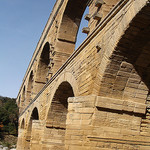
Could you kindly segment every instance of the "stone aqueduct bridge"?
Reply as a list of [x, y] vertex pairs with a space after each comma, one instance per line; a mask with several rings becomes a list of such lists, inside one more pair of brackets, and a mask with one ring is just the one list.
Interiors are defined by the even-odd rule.
[[[149, 92], [150, 86], [150, 5], [149, 0], [94, 0], [90, 1], [86, 0], [57, 0], [52, 12], [42, 34], [25, 75], [24, 79], [17, 98], [17, 102], [20, 111], [19, 124], [19, 133], [17, 147], [18, 150], [105, 150], [115, 149], [116, 150], [150, 150], [150, 96]], [[78, 49], [74, 51], [77, 34], [81, 19], [86, 7], [89, 7], [89, 13], [85, 17], [89, 22], [87, 27], [82, 30], [88, 35], [85, 41], [80, 45]]]

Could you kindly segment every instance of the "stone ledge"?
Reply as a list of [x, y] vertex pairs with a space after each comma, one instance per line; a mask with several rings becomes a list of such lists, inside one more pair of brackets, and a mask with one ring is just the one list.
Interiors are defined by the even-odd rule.
[[136, 140], [138, 139], [135, 140], [131, 138], [132, 139], [121, 139], [117, 138], [119, 139], [115, 138], [104, 137], [94, 136], [90, 136], [86, 137], [91, 141], [104, 142], [114, 143], [123, 144], [127, 144], [131, 145], [129, 144], [136, 145], [150, 146], [150, 142], [147, 140], [143, 139], [143, 141], [140, 137], [141, 140]]
[[73, 97], [69, 97], [68, 99], [68, 103], [83, 103], [92, 102], [93, 100], [94, 104], [97, 96], [93, 95], [87, 95], [89, 96], [85, 96]]
[[98, 96], [96, 102], [95, 106], [101, 108], [111, 109], [121, 111], [133, 112], [134, 113], [145, 114], [146, 110], [146, 105], [144, 104], [139, 103], [131, 101], [118, 99], [110, 98], [106, 97], [102, 97]]
[[118, 99], [106, 97], [97, 96], [91, 95], [87, 95], [89, 96], [72, 97], [68, 98], [68, 103], [78, 104], [81, 103], [84, 105], [82, 106], [83, 108], [85, 104], [90, 104], [89, 108], [90, 107], [94, 107], [112, 110], [121, 111], [130, 112], [140, 114], [145, 114], [146, 110], [146, 104], [139, 103], [132, 101]]

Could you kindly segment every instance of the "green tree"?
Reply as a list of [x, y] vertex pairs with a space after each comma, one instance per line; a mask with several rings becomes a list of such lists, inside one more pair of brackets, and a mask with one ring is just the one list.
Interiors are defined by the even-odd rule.
[[16, 104], [16, 100], [14, 99], [13, 99], [6, 97], [0, 97], [0, 121], [3, 125], [3, 126], [0, 130], [1, 135], [2, 133], [6, 133], [6, 132], [10, 134], [17, 135], [18, 123], [18, 109]]

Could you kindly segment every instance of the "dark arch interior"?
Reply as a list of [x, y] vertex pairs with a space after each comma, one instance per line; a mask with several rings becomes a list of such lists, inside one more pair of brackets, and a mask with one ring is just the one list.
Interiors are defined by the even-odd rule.
[[39, 109], [35, 108], [34, 109], [32, 112], [31, 116], [31, 120], [39, 120], [39, 117], [38, 110]]
[[25, 127], [25, 123], [24, 118], [21, 123], [21, 129], [24, 129]]
[[29, 147], [30, 146], [30, 142], [32, 129], [32, 121], [35, 120], [39, 120], [39, 116], [38, 109], [35, 107], [32, 112], [29, 122], [27, 131], [26, 140], [28, 143], [26, 146]]
[[55, 93], [54, 97], [52, 101], [51, 107], [49, 111], [47, 120], [49, 121], [49, 126], [53, 127], [54, 128], [64, 128], [65, 130], [66, 122], [66, 117], [68, 110], [68, 103], [67, 101], [68, 97], [74, 97], [73, 89], [72, 89], [71, 85], [67, 82], [63, 82], [58, 88]]
[[75, 43], [78, 30], [82, 16], [86, 8], [88, 1], [89, 0], [79, 0], [73, 1], [75, 0], [69, 0], [65, 10], [64, 15], [62, 19], [62, 21], [59, 32], [58, 39], [68, 41]]
[[50, 48], [49, 47], [49, 43], [47, 42], [44, 47], [42, 52], [41, 55], [38, 67], [37, 79], [40, 83], [41, 82], [45, 83], [46, 82], [46, 78], [48, 73], [49, 57], [49, 52]]
[[48, 74], [48, 66], [50, 61], [49, 58], [49, 53], [50, 49], [48, 41], [45, 45], [41, 54], [39, 62], [38, 67], [36, 78], [36, 83], [39, 85], [36, 87], [37, 93], [38, 93], [42, 87], [43, 87], [47, 80]]
[[39, 120], [39, 114], [37, 108], [35, 107], [32, 112], [29, 123], [28, 128], [29, 133], [30, 131], [30, 135], [31, 135], [32, 125], [32, 121], [35, 120]]
[[25, 101], [25, 87], [24, 85], [22, 96], [22, 101]]
[[29, 104], [31, 100], [31, 96], [33, 87], [33, 78], [34, 74], [33, 76], [33, 71], [31, 71], [28, 84], [27, 93], [27, 101], [26, 99], [27, 103], [27, 106]]
[[20, 109], [20, 105], [21, 101], [20, 100], [21, 96], [19, 96], [18, 102], [18, 106]]
[[[150, 81], [150, 27], [150, 19], [149, 15], [150, 11], [146, 7], [148, 6], [146, 6], [136, 16], [132, 21], [129, 26], [125, 33], [122, 37], [117, 46], [111, 57], [111, 61], [106, 70], [105, 73], [104, 77], [102, 81], [102, 85], [100, 91], [100, 95], [107, 95], [107, 96], [125, 99], [129, 99], [139, 103], [147, 103], [147, 97], [149, 97]], [[105, 87], [105, 93], [103, 89], [103, 88]], [[109, 74], [110, 78], [108, 76]]]
[[[116, 98], [131, 101], [138, 103], [147, 104], [146, 113], [141, 116], [140, 114], [139, 114], [141, 118], [140, 130], [140, 134], [144, 133], [144, 135], [148, 136], [150, 128], [148, 123], [150, 114], [150, 107], [149, 109], [150, 103], [150, 14], [150, 5], [148, 4], [138, 13], [129, 25], [129, 26], [125, 33], [122, 37], [117, 46], [110, 59], [111, 59], [110, 63], [107, 67], [102, 83], [100, 91], [100, 95], [103, 96], [113, 97]], [[134, 114], [132, 113], [132, 115], [136, 115]], [[121, 112], [124, 113], [126, 112]]]
[[[50, 133], [52, 134], [48, 134], [48, 141], [55, 139], [56, 141], [57, 142], [49, 145], [53, 145], [52, 148], [54, 150], [59, 148], [60, 149], [64, 149], [65, 134], [66, 130], [66, 119], [68, 111], [68, 103], [67, 101], [68, 97], [73, 97], [74, 95], [73, 90], [71, 86], [68, 82], [62, 82], [56, 91], [52, 101], [51, 104], [51, 105], [46, 122], [46, 133]], [[58, 144], [56, 144], [59, 139], [60, 143]]]
[[25, 104], [25, 93], [26, 89], [25, 86], [24, 86], [22, 94], [21, 101], [22, 108], [24, 108]]

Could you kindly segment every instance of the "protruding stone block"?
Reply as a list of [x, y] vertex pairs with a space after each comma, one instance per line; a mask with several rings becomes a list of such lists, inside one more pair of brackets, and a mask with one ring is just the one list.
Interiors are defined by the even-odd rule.
[[52, 70], [50, 70], [49, 69], [48, 74], [53, 74]]
[[89, 21], [90, 19], [90, 14], [86, 14], [84, 18], [84, 19]]
[[95, 13], [93, 16], [93, 19], [98, 20], [98, 21], [101, 20], [103, 15], [99, 13]]
[[52, 45], [50, 48], [50, 52], [54, 51], [54, 47]]
[[82, 33], [84, 33], [88, 34], [90, 31], [89, 27], [85, 27], [82, 29]]
[[96, 44], [96, 47], [98, 53], [101, 49], [101, 44], [97, 43], [99, 44]]
[[96, 0], [95, 5], [97, 7], [101, 7], [105, 2], [102, 0]]
[[53, 64], [54, 64], [54, 61], [51, 57], [50, 59], [50, 63]]
[[57, 51], [52, 51], [52, 56], [54, 56], [56, 52]]

